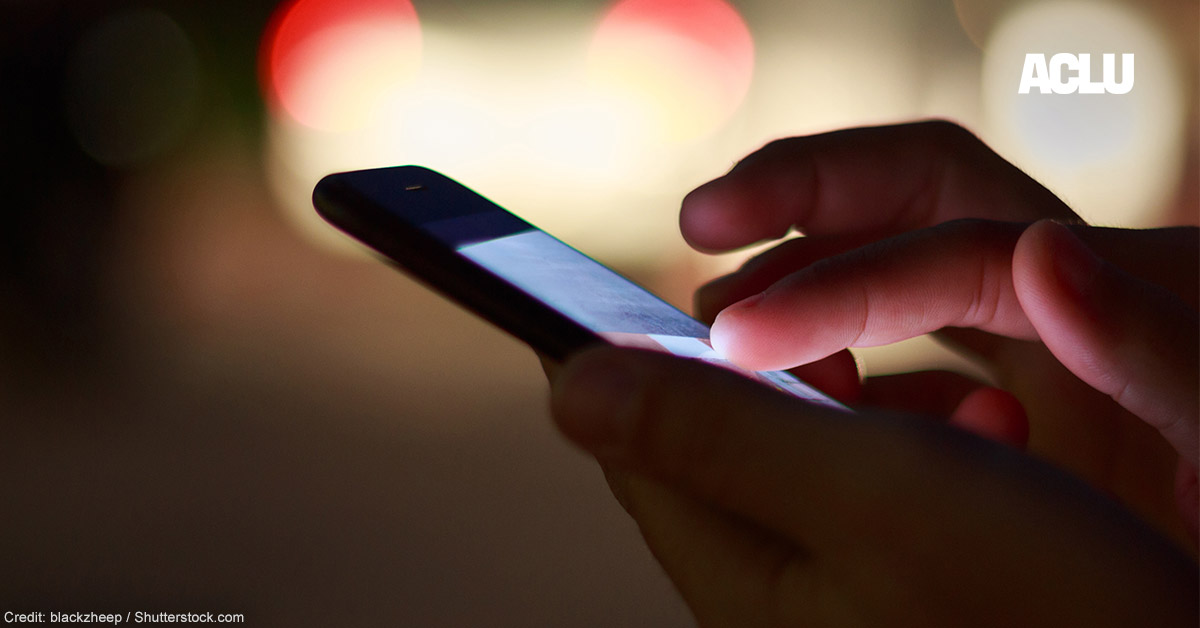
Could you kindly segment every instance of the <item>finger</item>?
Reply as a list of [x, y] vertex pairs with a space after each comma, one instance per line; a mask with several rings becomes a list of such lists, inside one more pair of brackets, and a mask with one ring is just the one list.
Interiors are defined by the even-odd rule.
[[[1148, 594], [1164, 608], [1178, 608], [1176, 597], [1195, 584], [1194, 564], [1132, 515], [1085, 488], [1082, 483], [1013, 450], [931, 422], [876, 415], [853, 415], [800, 402], [723, 369], [643, 351], [596, 347], [569, 360], [553, 389], [552, 413], [562, 432], [601, 460], [646, 477], [798, 544], [830, 570], [830, 578], [856, 579], [865, 587], [868, 573], [882, 573], [887, 586], [909, 583], [908, 577], [946, 583], [961, 602], [995, 610], [993, 591], [996, 571], [1035, 580], [1034, 589], [1067, 581], [1086, 590], [1121, 591], [1130, 578], [1161, 583], [1162, 591], [1141, 587], [1123, 603]], [[785, 568], [772, 579], [775, 591], [794, 591], [805, 583], [780, 581], [796, 575]], [[1121, 562], [1120, 576], [1099, 568], [1096, 547], [1108, 548], [1102, 558]], [[974, 570], [950, 557], [966, 558], [989, 569]], [[938, 584], [935, 595], [944, 596], [946, 589]], [[931, 597], [913, 603], [937, 603]]]
[[964, 217], [1030, 222], [1045, 217], [1069, 220], [1077, 217], [1049, 191], [994, 153], [971, 133], [949, 122], [933, 122], [853, 129], [776, 141], [744, 159], [727, 175], [701, 186], [684, 198], [679, 219], [683, 237], [700, 250], [726, 250], [784, 236], [793, 226], [806, 234], [839, 234], [880, 230], [897, 233]]
[[[1200, 289], [1200, 266], [1190, 262], [1200, 256], [1200, 239], [1196, 228], [1173, 228], [1138, 230], [1075, 226], [1071, 230], [1101, 257], [1137, 277], [1167, 288], [1192, 308], [1196, 308]], [[736, 272], [710, 282], [697, 291], [695, 301], [698, 317], [710, 325], [723, 308], [761, 292], [788, 275], [821, 261], [882, 239], [880, 232], [832, 236], [812, 236], [788, 240], [748, 261]], [[986, 361], [994, 359], [1007, 345], [1008, 339], [974, 329], [960, 328], [946, 328], [933, 332], [938, 339]]]
[[734, 303], [764, 290], [777, 281], [820, 260], [846, 252], [883, 238], [886, 234], [871, 233], [843, 236], [810, 236], [788, 240], [769, 250], [749, 260], [735, 272], [711, 281], [698, 289], [695, 296], [695, 309], [700, 320], [710, 325], [721, 310]]
[[796, 377], [837, 400], [847, 404], [852, 404], [860, 400], [862, 384], [862, 372], [857, 359], [849, 350], [843, 350], [815, 362], [798, 366], [788, 370]]
[[860, 402], [864, 406], [889, 409], [916, 415], [942, 417], [949, 417], [967, 395], [982, 385], [978, 382], [956, 372], [933, 370], [868, 377], [864, 382]]
[[1029, 436], [1029, 421], [1022, 404], [1015, 396], [1008, 392], [997, 388], [985, 386], [976, 389], [964, 397], [951, 415], [950, 423], [984, 438], [1022, 449], [1027, 445]]
[[1037, 338], [1012, 290], [1011, 254], [1024, 225], [986, 221], [955, 221], [888, 239], [815, 264], [785, 278], [762, 293], [724, 309], [712, 326], [711, 339], [715, 349], [737, 364], [756, 370], [783, 369], [818, 359], [846, 347], [882, 345], [928, 333], [946, 326], [972, 327], [1011, 337], [1031, 339]]
[[[1100, 257], [1133, 276], [1168, 289], [1190, 307], [1196, 309], [1200, 308], [1200, 265], [1193, 262], [1200, 257], [1200, 231], [1193, 227], [1178, 227], [1143, 230], [1072, 226], [1070, 230]], [[957, 328], [946, 328], [933, 333], [937, 339], [948, 344], [958, 351], [971, 354], [985, 361], [993, 361], [1009, 344], [1007, 339], [973, 329]]]
[[1046, 220], [1033, 225], [1022, 235], [1014, 253], [1013, 270], [1015, 292], [1043, 342], [1060, 362], [1086, 383], [1104, 393], [1160, 431], [1184, 458], [1196, 464], [1200, 439], [1198, 426], [1197, 383], [1200, 379], [1200, 325], [1196, 312], [1167, 290], [1137, 279], [1099, 258], [1064, 226]]
[[553, 387], [552, 414], [566, 435], [608, 464], [684, 489], [705, 501], [741, 515], [816, 552], [821, 549], [856, 547], [884, 521], [898, 536], [923, 534], [920, 521], [930, 513], [910, 519], [905, 515], [921, 495], [936, 494], [952, 501], [954, 492], [973, 493], [979, 487], [962, 476], [964, 459], [983, 455], [993, 461], [1007, 459], [996, 451], [981, 453], [979, 439], [961, 438], [932, 422], [857, 416], [807, 405], [730, 372], [650, 352], [601, 348], [584, 351], [570, 361]]
[[929, 417], [949, 417], [948, 422], [985, 438], [1022, 449], [1028, 441], [1028, 420], [1020, 402], [1008, 392], [992, 387], [982, 385], [968, 377], [950, 371], [922, 371], [902, 374], [871, 377], [864, 382], [861, 400], [863, 404]]
[[[776, 512], [781, 504], [771, 502], [775, 497], [796, 490], [801, 498], [812, 491], [817, 511], [839, 489], [816, 480], [797, 478], [796, 469], [784, 469], [781, 460], [810, 460], [816, 468], [831, 463], [835, 468], [847, 465], [830, 452], [854, 430], [832, 433], [833, 441], [825, 439], [826, 424], [849, 419], [844, 413], [788, 403], [788, 398], [732, 372], [652, 353], [617, 349], [587, 349], [568, 361], [552, 388], [552, 413], [566, 435], [610, 465], [646, 475], [673, 485], [678, 482], [710, 491], [725, 508], [774, 524], [776, 530], [799, 530], [810, 524], [833, 530], [835, 526], [815, 517], [801, 523], [786, 520], [796, 514]], [[753, 421], [740, 422], [738, 416], [754, 417]], [[740, 487], [757, 486], [761, 488], [743, 492]], [[736, 442], [724, 440], [737, 432]], [[687, 425], [686, 416], [694, 417], [694, 424]]]

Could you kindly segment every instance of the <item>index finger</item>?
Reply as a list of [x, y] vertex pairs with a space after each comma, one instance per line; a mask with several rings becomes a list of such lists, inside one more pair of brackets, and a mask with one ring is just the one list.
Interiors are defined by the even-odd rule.
[[900, 125], [860, 128], [775, 141], [747, 157], [724, 176], [697, 188], [683, 200], [680, 217], [682, 235], [695, 248], [717, 252], [783, 236], [793, 227], [807, 234], [838, 234], [874, 231], [894, 234], [961, 218], [1032, 222], [1046, 217], [1070, 222], [1079, 218], [1049, 191], [988, 148], [982, 141], [960, 126], [942, 120]]

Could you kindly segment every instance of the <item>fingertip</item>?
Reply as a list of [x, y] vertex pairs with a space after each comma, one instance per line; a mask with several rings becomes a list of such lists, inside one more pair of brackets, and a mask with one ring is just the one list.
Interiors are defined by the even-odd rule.
[[803, 328], [795, 324], [797, 320], [806, 320], [803, 313], [785, 295], [782, 299], [778, 290], [769, 289], [732, 304], [718, 313], [711, 326], [710, 339], [713, 348], [719, 355], [740, 367], [755, 371], [786, 370], [824, 358], [846, 347], [839, 338], [823, 334], [820, 330]]
[[1103, 261], [1089, 248], [1064, 224], [1051, 220], [1042, 220], [1028, 227], [1019, 240], [1014, 253], [1014, 269], [1019, 265], [1026, 281], [1046, 278], [1046, 268], [1051, 270], [1050, 277], [1054, 279], [1056, 291], [1077, 301], [1082, 301], [1087, 295], [1101, 270]]
[[735, 232], [734, 218], [736, 213], [731, 207], [725, 192], [726, 183], [722, 177], [700, 186], [685, 196], [681, 205], [679, 220], [681, 234], [686, 242], [695, 249], [703, 252], [714, 253], [734, 248], [738, 244], [731, 244], [730, 234]]
[[1014, 249], [1012, 266], [1014, 288], [1023, 309], [1034, 316], [1043, 311], [1060, 311], [1065, 306], [1077, 308], [1085, 304], [1087, 295], [1101, 269], [1102, 261], [1065, 224], [1052, 220], [1041, 220], [1029, 226], [1021, 235]]
[[725, 311], [723, 310], [717, 314], [710, 327], [710, 342], [715, 352], [720, 356], [726, 359], [730, 359], [731, 352], [733, 352], [737, 346], [736, 337], [736, 323], [732, 323], [725, 315]]
[[1052, 254], [1052, 247], [1048, 245], [1056, 227], [1053, 221], [1043, 220], [1034, 223], [1026, 228], [1019, 237], [1013, 251], [1013, 279], [1016, 284], [1024, 283], [1024, 280], [1039, 278], [1042, 269], [1047, 268]]
[[710, 341], [715, 351], [724, 358], [740, 366], [753, 370], [770, 370], [770, 366], [764, 365], [757, 349], [757, 334], [753, 333], [753, 314], [756, 307], [763, 299], [763, 292], [728, 306], [715, 316], [710, 332]]
[[1141, 279], [1102, 259], [1065, 225], [1044, 221], [1032, 225], [1023, 234], [1014, 253], [1013, 285], [1019, 301], [1044, 344], [1064, 366], [1087, 384], [1106, 394], [1155, 428], [1182, 454], [1195, 461], [1198, 428], [1196, 399], [1197, 363], [1197, 312], [1168, 289]]
[[1050, 220], [1041, 220], [1027, 227], [1018, 240], [1013, 252], [1012, 267], [1013, 289], [1021, 308], [1040, 338], [1068, 368], [1077, 367], [1078, 342], [1081, 332], [1086, 336], [1102, 317], [1088, 315], [1093, 308], [1087, 296], [1100, 270], [1100, 261], [1066, 225]]
[[970, 393], [960, 402], [951, 417], [951, 423], [985, 438], [1022, 449], [1027, 445], [1029, 436], [1029, 425], [1028, 418], [1023, 406], [1015, 396], [1008, 392], [994, 387], [982, 387]]

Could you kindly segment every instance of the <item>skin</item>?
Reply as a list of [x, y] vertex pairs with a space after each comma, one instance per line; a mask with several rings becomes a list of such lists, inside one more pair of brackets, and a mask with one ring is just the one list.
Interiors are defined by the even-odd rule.
[[[582, 351], [552, 375], [552, 414], [564, 434], [599, 459], [620, 501], [639, 524], [647, 543], [704, 626], [1196, 625], [1199, 580], [1193, 557], [1197, 514], [1197, 230], [1125, 231], [1084, 226], [1061, 201], [955, 125], [934, 122], [844, 131], [772, 143], [685, 198], [680, 219], [685, 239], [702, 250], [724, 251], [800, 230], [809, 237], [788, 241], [698, 292], [698, 311], [713, 322], [712, 343], [733, 360], [754, 369], [801, 366], [802, 377], [866, 408], [852, 416], [810, 406], [722, 370], [647, 352], [606, 347]], [[916, 373], [860, 382], [845, 348], [885, 344], [931, 331], [989, 364], [1002, 390], [947, 373]]]

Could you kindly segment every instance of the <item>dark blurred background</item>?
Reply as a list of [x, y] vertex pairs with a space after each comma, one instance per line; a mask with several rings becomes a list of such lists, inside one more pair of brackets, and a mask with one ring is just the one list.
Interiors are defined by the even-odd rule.
[[[530, 350], [374, 260], [317, 220], [307, 199], [317, 177], [341, 169], [414, 162], [438, 168], [634, 276], [686, 309], [692, 289], [750, 254], [711, 258], [687, 250], [674, 227], [679, 198], [770, 138], [935, 115], [960, 121], [1097, 223], [1126, 226], [1198, 223], [1197, 2], [1135, 2], [867, 0], [780, 3], [768, 0], [483, 1], [327, 0], [224, 2], [0, 0], [0, 162], [5, 194], [0, 303], [0, 610], [241, 611], [256, 625], [577, 626], [688, 625], [691, 620], [590, 462], [555, 435], [547, 418], [544, 379]], [[1120, 98], [1015, 97], [1025, 52], [1136, 52], [1136, 89]], [[921, 339], [861, 354], [872, 373], [936, 364], [973, 368]]]

